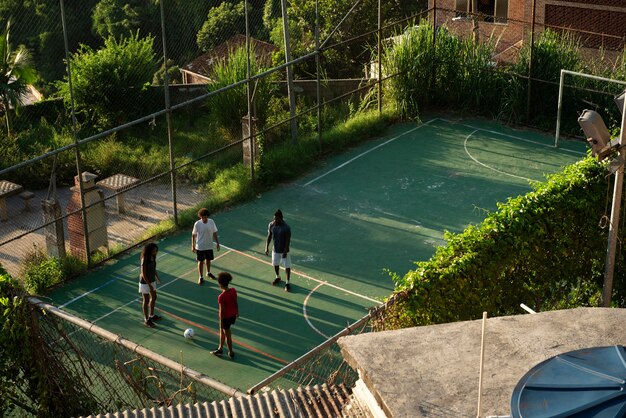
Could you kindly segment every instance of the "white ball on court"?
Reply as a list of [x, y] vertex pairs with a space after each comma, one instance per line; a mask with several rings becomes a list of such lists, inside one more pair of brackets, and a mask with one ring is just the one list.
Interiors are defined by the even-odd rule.
[[194, 329], [190, 328], [189, 328], [185, 330], [183, 334], [186, 339], [191, 339], [194, 337], [195, 333]]

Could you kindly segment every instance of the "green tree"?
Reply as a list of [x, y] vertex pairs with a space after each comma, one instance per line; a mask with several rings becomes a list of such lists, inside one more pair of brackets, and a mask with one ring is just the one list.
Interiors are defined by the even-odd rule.
[[[344, 46], [323, 51], [322, 58], [327, 74], [333, 78], [362, 76], [363, 65], [371, 60], [369, 51], [377, 39], [376, 32], [378, 21], [378, 0], [362, 0], [355, 6], [354, 0], [318, 0], [320, 33], [321, 43], [332, 35], [326, 46], [333, 45], [347, 40]], [[292, 59], [315, 51], [315, 0], [289, 1], [288, 7], [290, 38]], [[381, 11], [384, 27], [398, 21], [405, 27], [407, 18], [417, 16], [419, 12], [426, 9], [426, 1], [396, 0], [391, 2], [383, 2]], [[283, 27], [280, 0], [267, 0], [263, 11], [263, 21], [273, 43], [283, 48]], [[315, 60], [308, 60], [296, 67], [296, 75], [303, 78], [308, 78], [315, 73]], [[389, 36], [389, 29], [382, 35]], [[284, 57], [276, 57], [284, 62]], [[369, 32], [368, 36], [361, 36]]]
[[198, 33], [197, 38], [198, 47], [203, 51], [209, 51], [230, 38], [236, 34], [241, 34], [245, 33], [245, 15], [243, 2], [233, 3], [226, 1], [219, 5], [210, 9], [207, 19]]
[[92, 17], [93, 21], [92, 25], [94, 33], [104, 40], [110, 37], [118, 39], [123, 36], [135, 33], [140, 27], [140, 10], [136, 7], [121, 0], [101, 0], [94, 9]]
[[[4, 26], [11, 15], [12, 41], [14, 45], [24, 44], [31, 53], [36, 68], [40, 79], [39, 88], [46, 87], [46, 83], [52, 83], [62, 78], [66, 74], [65, 62], [65, 51], [61, 16], [58, 0], [0, 0], [0, 25]], [[80, 1], [65, 1], [66, 26], [70, 51], [75, 51], [79, 44], [84, 44], [94, 46], [101, 44], [92, 34], [91, 27], [91, 14], [98, 0], [82, 0]]]
[[5, 29], [0, 39], [0, 57], [1, 61], [0, 82], [0, 101], [5, 114], [7, 133], [10, 137], [12, 133], [11, 126], [10, 108], [12, 107], [17, 110], [21, 103], [23, 96], [27, 91], [29, 85], [35, 82], [37, 77], [36, 72], [32, 64], [30, 53], [24, 45], [20, 45], [13, 51], [10, 41], [10, 20], [6, 25]]
[[[118, 40], [111, 37], [106, 40], [103, 48], [98, 51], [82, 44], [77, 53], [73, 54], [70, 59], [72, 75], [75, 110], [102, 127], [110, 127], [127, 121], [134, 116], [142, 114], [145, 94], [147, 87], [150, 83], [157, 68], [152, 37], [140, 38], [138, 34]], [[70, 102], [68, 78], [59, 84], [59, 90], [66, 103]]]

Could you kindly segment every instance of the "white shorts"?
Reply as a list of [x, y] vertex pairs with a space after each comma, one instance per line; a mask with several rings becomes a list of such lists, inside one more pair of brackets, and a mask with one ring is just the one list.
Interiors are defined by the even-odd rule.
[[291, 268], [291, 260], [290, 253], [287, 253], [286, 257], [282, 258], [282, 253], [277, 253], [273, 251], [272, 252], [272, 262], [273, 266], [277, 266], [281, 265], [285, 268]]
[[150, 294], [150, 287], [149, 287], [150, 285], [155, 292], [156, 290], [156, 282], [153, 282], [149, 284], [145, 284], [139, 283], [139, 293], [146, 294]]

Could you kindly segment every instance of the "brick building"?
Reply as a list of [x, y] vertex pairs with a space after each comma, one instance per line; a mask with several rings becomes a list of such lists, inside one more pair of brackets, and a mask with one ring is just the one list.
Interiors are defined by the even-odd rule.
[[435, 14], [438, 25], [446, 23], [451, 30], [461, 35], [475, 33], [482, 41], [491, 37], [499, 38], [497, 50], [503, 60], [512, 58], [529, 36], [532, 27], [534, 2], [534, 26], [536, 34], [548, 28], [560, 31], [565, 30], [572, 31], [580, 37], [584, 47], [591, 49], [603, 48], [609, 51], [620, 51], [624, 48], [626, 37], [626, 0], [429, 0], [429, 8], [436, 9]]

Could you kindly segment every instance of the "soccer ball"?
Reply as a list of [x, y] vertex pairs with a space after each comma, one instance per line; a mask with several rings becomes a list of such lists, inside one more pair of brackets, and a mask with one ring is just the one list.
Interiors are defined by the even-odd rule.
[[195, 334], [194, 329], [190, 328], [189, 328], [185, 330], [183, 336], [187, 339], [191, 339], [193, 338]]

